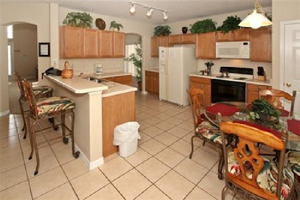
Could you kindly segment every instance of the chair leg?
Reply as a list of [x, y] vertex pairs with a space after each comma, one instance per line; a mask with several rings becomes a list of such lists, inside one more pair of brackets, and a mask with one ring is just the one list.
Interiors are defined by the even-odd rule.
[[227, 187], [226, 184], [222, 190], [222, 200], [225, 200], [225, 192], [227, 189]]
[[221, 181], [223, 178], [223, 172], [222, 172], [224, 164], [224, 157], [223, 150], [221, 150], [219, 161], [218, 166], [218, 177]]
[[73, 110], [69, 113], [71, 113], [71, 127], [70, 132], [72, 140], [72, 153], [74, 157], [74, 158], [78, 158], [80, 154], [80, 152], [78, 151], [75, 152], [75, 143], [74, 130], [75, 114]]
[[191, 152], [189, 156], [189, 157], [191, 160], [193, 155], [194, 149], [193, 139], [197, 136], [193, 135], [191, 138]]
[[25, 116], [23, 107], [23, 103], [24, 103], [22, 99], [20, 97], [19, 99], [19, 103], [22, 117], [23, 121], [23, 126], [22, 131], [26, 131], [24, 133], [23, 139], [26, 139], [27, 133], [27, 129]]
[[37, 175], [38, 173], [40, 162], [39, 154], [37, 144], [37, 142], [35, 130], [35, 126], [37, 122], [38, 121], [34, 121], [31, 126], [31, 130], [32, 140], [33, 144], [36, 157], [37, 165], [36, 164], [36, 169], [34, 173], [34, 175]]
[[32, 157], [34, 150], [33, 144], [32, 133], [32, 127], [30, 121], [30, 115], [28, 115], [27, 118], [27, 123], [29, 126], [29, 134], [30, 142], [31, 150], [30, 154], [28, 158], [30, 161], [32, 158]]
[[64, 144], [68, 144], [68, 138], [66, 136], [66, 130], [65, 117], [65, 113], [62, 113], [61, 116], [61, 124], [62, 128], [63, 142]]

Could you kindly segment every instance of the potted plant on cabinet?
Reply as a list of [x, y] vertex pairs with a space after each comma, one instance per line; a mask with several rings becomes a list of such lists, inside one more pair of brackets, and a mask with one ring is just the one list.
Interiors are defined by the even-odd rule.
[[194, 34], [197, 33], [203, 33], [212, 32], [216, 31], [216, 22], [211, 19], [206, 19], [204, 20], [195, 22], [193, 25], [190, 25], [191, 29], [190, 27], [190, 32]]
[[92, 28], [93, 19], [90, 14], [89, 14], [85, 12], [82, 13], [78, 12], [69, 12], [66, 17], [63, 21], [63, 24], [69, 26], [73, 26], [87, 28]]
[[230, 31], [240, 29], [239, 22], [240, 24], [241, 20], [240, 17], [239, 17], [235, 15], [236, 16], [228, 16], [226, 20], [224, 21], [223, 22], [222, 26], [218, 27], [218, 30], [221, 30], [223, 34], [228, 33]]
[[169, 36], [171, 33], [170, 27], [167, 25], [164, 26], [160, 25], [158, 27], [157, 25], [154, 29], [154, 36]]
[[115, 21], [111, 21], [110, 28], [111, 29], [115, 30], [120, 31], [121, 28], [123, 28], [122, 24], [118, 23]]
[[125, 58], [125, 61], [132, 62], [135, 67], [136, 71], [136, 77], [138, 84], [138, 88], [141, 92], [142, 88], [142, 51], [141, 44], [136, 44], [135, 51], [136, 49], [136, 53], [132, 53], [129, 57]]

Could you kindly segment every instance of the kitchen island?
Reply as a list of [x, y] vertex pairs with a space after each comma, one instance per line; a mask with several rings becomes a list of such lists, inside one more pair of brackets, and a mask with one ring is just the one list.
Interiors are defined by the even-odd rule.
[[[85, 77], [101, 77], [98, 75], [89, 74], [82, 77], [75, 76], [71, 79], [64, 79], [60, 76], [45, 76], [48, 83], [54, 90], [54, 95], [68, 97], [74, 100], [76, 104], [75, 113], [75, 126], [74, 130], [75, 138], [75, 148], [81, 152], [81, 157], [91, 170], [104, 163], [104, 151], [106, 156], [111, 154], [119, 150], [112, 145], [113, 133], [113, 129], [116, 125], [130, 121], [135, 121], [135, 92], [137, 89], [133, 87], [108, 81], [102, 83], [98, 83], [85, 79]], [[102, 75], [109, 79], [109, 75]], [[118, 74], [113, 74], [112, 77], [120, 75]]]

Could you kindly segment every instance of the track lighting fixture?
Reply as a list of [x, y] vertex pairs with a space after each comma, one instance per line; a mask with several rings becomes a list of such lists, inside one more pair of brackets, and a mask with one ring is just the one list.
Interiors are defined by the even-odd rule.
[[135, 13], [136, 7], [138, 5], [143, 7], [149, 9], [146, 14], [146, 15], [149, 19], [151, 17], [154, 10], [157, 10], [162, 12], [163, 16], [164, 21], [165, 20], [168, 20], [168, 14], [167, 16], [168, 11], [166, 10], [154, 7], [145, 5], [145, 4], [134, 2], [128, 2], [132, 5], [130, 9], [130, 13], [133, 13], [131, 14]]

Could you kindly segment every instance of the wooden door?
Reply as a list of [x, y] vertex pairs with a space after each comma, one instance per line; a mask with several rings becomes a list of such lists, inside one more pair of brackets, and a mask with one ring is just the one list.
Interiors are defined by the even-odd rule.
[[84, 29], [82, 28], [67, 26], [62, 26], [64, 27], [60, 27], [60, 57], [63, 58], [81, 58], [83, 57], [83, 53], [84, 33]]
[[272, 43], [271, 39], [272, 39], [271, 31], [271, 27], [270, 26], [268, 27], [262, 27], [258, 29], [251, 29], [250, 32], [250, 39], [251, 51], [251, 55], [250, 59], [251, 61], [264, 62], [271, 62], [272, 60]]
[[114, 77], [114, 81], [121, 84], [132, 86], [132, 76], [130, 75], [127, 75], [123, 76], [118, 76]]
[[272, 87], [261, 85], [251, 84], [247, 84], [247, 103], [250, 104], [255, 100], [259, 98], [259, 91], [266, 90], [264, 89], [269, 89]]
[[146, 71], [145, 74], [145, 90], [149, 92], [153, 92], [153, 73], [151, 72]]
[[98, 30], [90, 29], [84, 29], [84, 57], [98, 57]]
[[169, 44], [180, 44], [181, 42], [181, 36], [179, 35], [172, 35], [170, 36], [169, 37]]
[[199, 34], [197, 35], [196, 46], [196, 58], [209, 59], [216, 59], [216, 51], [215, 47], [216, 37], [216, 33], [214, 32], [209, 32], [211, 33], [207, 33]]
[[196, 39], [196, 35], [194, 34], [184, 34], [182, 35], [181, 36], [181, 41], [179, 41], [183, 44], [195, 44]]
[[151, 37], [151, 57], [159, 57], [159, 52], [158, 41], [158, 37]]
[[244, 28], [242, 29], [234, 30], [233, 33], [233, 40], [236, 41], [249, 41], [250, 39], [250, 32], [249, 34], [250, 29], [246, 28]]
[[125, 33], [120, 32], [116, 32], [116, 31], [112, 34], [114, 34], [114, 42], [113, 47], [114, 45], [114, 53], [113, 57], [125, 57]]
[[169, 37], [167, 36], [160, 36], [159, 39], [159, 47], [168, 47], [169, 45]]
[[99, 42], [99, 57], [105, 58], [109, 58], [113, 57], [113, 32], [111, 31], [100, 31], [98, 32]]
[[217, 40], [218, 42], [227, 41], [232, 41], [233, 37], [232, 38], [232, 34], [233, 36], [232, 31], [230, 31], [224, 34], [222, 31], [218, 31], [217, 34]]
[[158, 94], [159, 94], [159, 73], [153, 73], [153, 93]]

